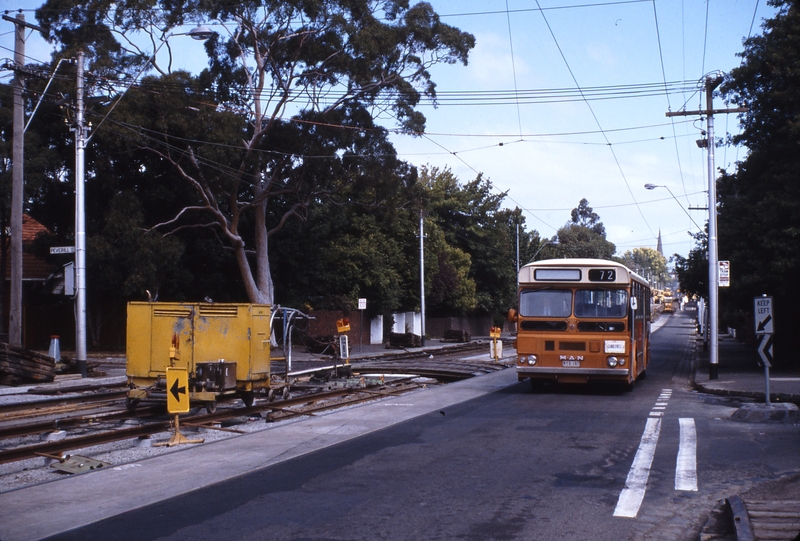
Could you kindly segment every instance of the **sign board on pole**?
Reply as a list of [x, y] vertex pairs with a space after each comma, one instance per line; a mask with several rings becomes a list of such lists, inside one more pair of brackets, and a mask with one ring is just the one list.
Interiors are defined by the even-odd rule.
[[348, 336], [343, 334], [339, 336], [339, 346], [340, 358], [349, 360], [349, 345]]
[[349, 318], [341, 318], [336, 321], [337, 329], [338, 333], [342, 333], [350, 331], [350, 322]]
[[364, 310], [366, 309], [367, 299], [365, 298], [359, 298], [358, 301], [358, 309], [360, 310]]
[[71, 254], [75, 253], [75, 246], [64, 246], [62, 247], [50, 247], [49, 252], [51, 254]]
[[719, 261], [718, 284], [719, 287], [730, 287], [730, 261]]
[[773, 355], [773, 334], [766, 334], [759, 336], [758, 352], [766, 368], [772, 367]]
[[167, 398], [167, 408], [169, 413], [186, 413], [190, 411], [190, 403], [188, 391], [188, 372], [186, 368], [166, 367]]
[[755, 331], [757, 335], [768, 334], [773, 334], [774, 330], [774, 322], [772, 312], [772, 297], [766, 296], [754, 297], [754, 311]]
[[74, 296], [76, 292], [75, 287], [75, 268], [74, 261], [71, 261], [63, 266], [64, 270], [64, 294], [68, 296]]

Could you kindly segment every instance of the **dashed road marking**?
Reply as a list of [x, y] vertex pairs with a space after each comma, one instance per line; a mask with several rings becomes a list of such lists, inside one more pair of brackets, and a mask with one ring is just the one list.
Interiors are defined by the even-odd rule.
[[632, 465], [626, 480], [625, 487], [620, 494], [616, 508], [613, 516], [635, 518], [643, 501], [650, 470], [661, 428], [661, 419], [650, 417], [647, 421], [643, 435]]
[[[614, 512], [614, 516], [632, 518], [637, 516], [645, 494], [650, 471], [660, 433], [664, 411], [672, 394], [672, 389], [663, 389], [649, 415], [641, 441]], [[688, 491], [697, 491], [697, 462], [696, 458], [697, 438], [694, 418], [679, 418], [680, 434], [675, 476], [675, 490]]]
[[675, 490], [688, 491], [698, 491], [697, 478], [697, 464], [696, 455], [697, 439], [694, 418], [679, 418], [680, 428], [680, 440], [676, 466], [675, 481]]

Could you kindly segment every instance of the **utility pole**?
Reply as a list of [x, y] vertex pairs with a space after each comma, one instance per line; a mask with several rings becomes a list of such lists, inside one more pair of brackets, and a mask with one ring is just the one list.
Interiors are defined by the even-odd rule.
[[22, 347], [22, 292], [23, 270], [22, 232], [23, 218], [24, 166], [24, 137], [25, 125], [23, 96], [25, 85], [24, 69], [25, 63], [25, 27], [41, 31], [40, 27], [25, 22], [24, 14], [18, 13], [14, 19], [4, 14], [2, 18], [15, 24], [14, 78], [13, 83], [13, 138], [12, 161], [12, 185], [10, 235], [10, 293], [8, 330], [9, 334], [8, 341], [12, 346]]
[[709, 301], [709, 319], [708, 324], [710, 340], [709, 367], [709, 379], [714, 380], [718, 379], [718, 366], [719, 362], [718, 353], [718, 281], [717, 213], [715, 161], [714, 152], [714, 129], [713, 114], [718, 113], [728, 113], [747, 112], [749, 108], [738, 108], [713, 110], [713, 91], [723, 82], [723, 77], [718, 74], [706, 76], [705, 82], [706, 100], [706, 109], [697, 111], [666, 112], [666, 117], [698, 115], [706, 116], [707, 122], [707, 139], [697, 141], [699, 147], [708, 149], [708, 207], [709, 214], [708, 225]]
[[422, 209], [420, 209], [419, 217], [420, 245], [420, 280], [421, 320], [421, 346], [425, 347], [425, 290], [424, 267], [424, 213]]
[[75, 277], [77, 293], [75, 303], [76, 331], [76, 351], [75, 356], [77, 368], [82, 377], [87, 377], [86, 322], [86, 262], [85, 223], [85, 149], [87, 129], [84, 125], [84, 54], [82, 50], [77, 54], [76, 120], [74, 128], [76, 148], [75, 177], [76, 184], [75, 191], [76, 202], [75, 229]]
[[13, 82], [13, 114], [12, 189], [10, 235], [10, 296], [9, 319], [9, 345], [22, 347], [22, 285], [23, 273], [22, 250], [23, 197], [24, 183], [24, 107], [23, 94], [25, 83], [23, 72], [25, 53], [25, 20], [23, 14], [17, 13], [15, 23], [15, 74]]

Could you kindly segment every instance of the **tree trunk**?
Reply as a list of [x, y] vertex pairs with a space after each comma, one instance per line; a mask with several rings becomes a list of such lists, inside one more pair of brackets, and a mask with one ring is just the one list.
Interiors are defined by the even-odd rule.
[[[266, 214], [267, 200], [265, 199], [255, 206], [255, 274], [246, 253], [244, 243], [240, 241], [234, 246], [236, 257], [250, 302], [260, 304], [273, 304], [273, 286], [270, 269], [268, 249], [268, 238], [266, 226]], [[262, 188], [255, 186], [254, 191], [257, 199], [262, 193]]]
[[[256, 272], [256, 284], [259, 291], [266, 300], [266, 304], [273, 304], [274, 298], [274, 292], [269, 259], [268, 246], [268, 237], [266, 219], [266, 212], [268, 200], [266, 197], [255, 207], [255, 228]], [[262, 196], [262, 188], [256, 186], [255, 191], [256, 197]]]

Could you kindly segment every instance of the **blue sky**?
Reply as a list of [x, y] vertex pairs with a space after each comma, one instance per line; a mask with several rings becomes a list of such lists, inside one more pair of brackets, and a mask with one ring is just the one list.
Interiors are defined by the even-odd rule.
[[[705, 97], [699, 90], [704, 74], [729, 71], [739, 64], [743, 38], [761, 32], [761, 22], [775, 13], [763, 0], [534, 0], [430, 0], [443, 21], [475, 35], [477, 42], [468, 65], [440, 65], [431, 70], [440, 95], [439, 107], [421, 107], [428, 120], [425, 137], [392, 136], [400, 156], [410, 163], [451, 169], [464, 183], [482, 172], [499, 191], [508, 191], [507, 206], [523, 208], [527, 226], [548, 238], [569, 219], [571, 210], [585, 197], [605, 224], [609, 240], [617, 245], [618, 253], [640, 246], [654, 247], [660, 229], [665, 255], [688, 254], [694, 243], [688, 233], [705, 224], [707, 213], [686, 208], [707, 206], [707, 153], [695, 145], [706, 125], [697, 116], [666, 118], [665, 112], [705, 108]], [[730, 168], [745, 156], [746, 149], [716, 148], [716, 166]], [[12, 23], [0, 20], [0, 58], [13, 58]], [[738, 131], [736, 114], [715, 115], [715, 135], [720, 138]], [[26, 56], [45, 61], [51, 49], [33, 35], [27, 43]], [[202, 55], [200, 47], [184, 37], [176, 61], [188, 62]], [[41, 3], [37, 1], [0, 0], [1, 10], [33, 9]], [[463, 99], [464, 92], [483, 92], [479, 105]], [[664, 86], [687, 88], [685, 92], [665, 94]], [[643, 189], [645, 183], [668, 186], [650, 191]], [[542, 91], [550, 91], [556, 99], [542, 100]], [[33, 11], [25, 11], [26, 21], [35, 22]], [[725, 259], [725, 246], [719, 246], [720, 259]], [[717, 97], [714, 108], [725, 106]], [[606, 99], [591, 99], [602, 92]], [[10, 72], [0, 72], [5, 82]]]

